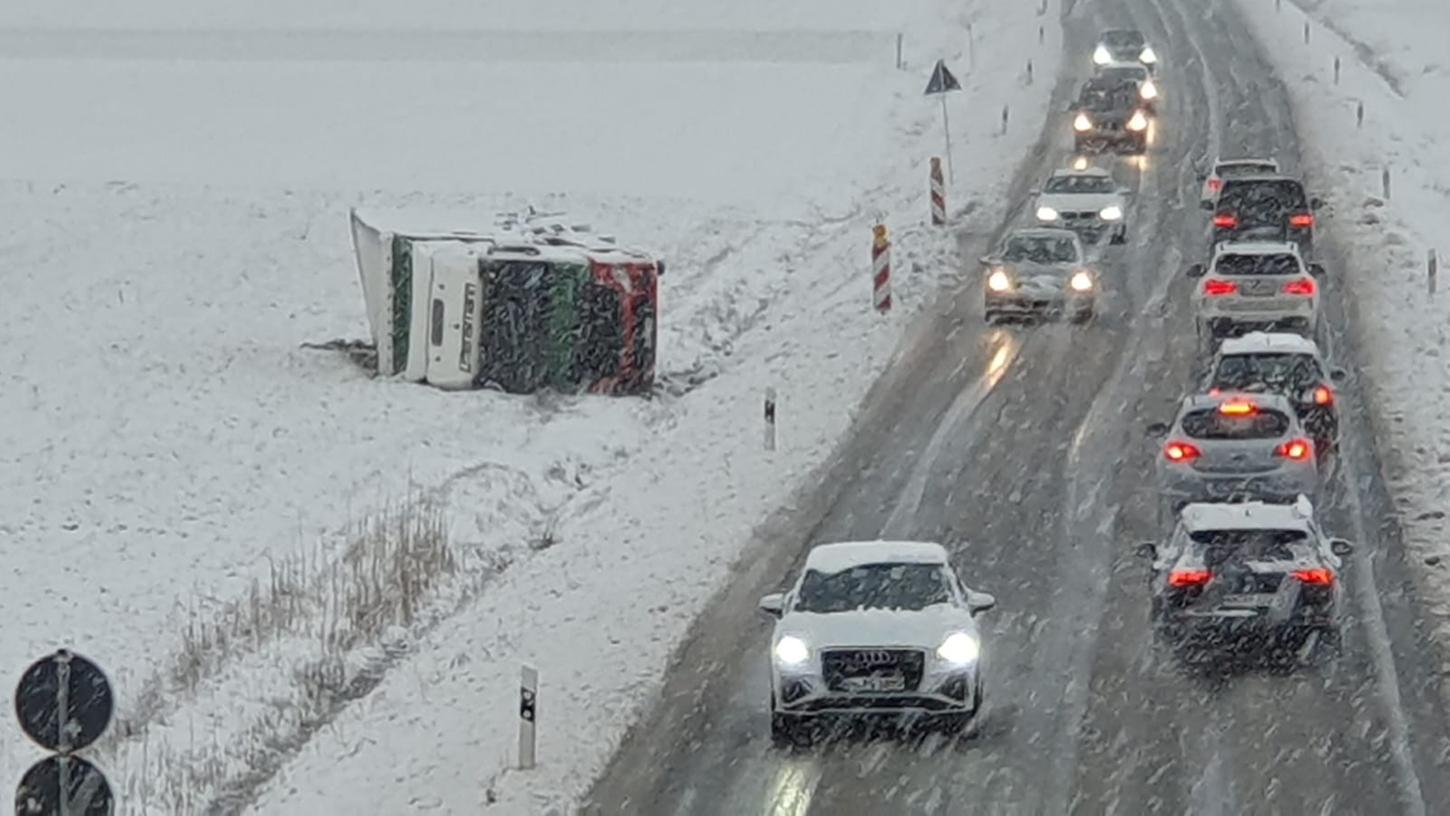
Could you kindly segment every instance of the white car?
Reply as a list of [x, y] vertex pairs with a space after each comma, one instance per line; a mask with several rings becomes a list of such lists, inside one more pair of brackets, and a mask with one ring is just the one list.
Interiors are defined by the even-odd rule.
[[1278, 176], [1282, 171], [1277, 161], [1271, 158], [1250, 158], [1228, 159], [1219, 158], [1213, 164], [1209, 172], [1199, 176], [1203, 183], [1200, 202], [1201, 208], [1212, 210], [1216, 204], [1225, 179], [1242, 178], [1257, 176]]
[[[1163, 508], [1175, 513], [1187, 503], [1200, 502], [1255, 500], [1286, 502], [1302, 495], [1317, 496], [1319, 480], [1314, 443], [1298, 420], [1293, 404], [1276, 394], [1219, 393], [1185, 397], [1163, 443], [1158, 461]], [[1164, 426], [1155, 426], [1149, 430], [1161, 434]]]
[[1082, 240], [1071, 230], [1056, 228], [1027, 228], [1010, 231], [994, 254], [980, 259], [986, 270], [984, 282], [984, 317], [990, 323], [1006, 316], [1033, 316], [1064, 315], [1073, 323], [1085, 323], [1093, 317], [1096, 308], [1099, 279], [1096, 269], [1089, 263]]
[[949, 565], [947, 550], [935, 543], [870, 541], [819, 545], [810, 551], [800, 577], [787, 593], [767, 595], [760, 602], [761, 611], [776, 619], [770, 643], [772, 739], [778, 743], [809, 744], [819, 717], [884, 715], [911, 720], [920, 718], [959, 732], [968, 726], [982, 705], [984, 649], [975, 616], [996, 606], [993, 596], [966, 588]]
[[1151, 70], [1157, 68], [1158, 56], [1141, 31], [1128, 29], [1104, 30], [1092, 53], [1092, 61], [1095, 66], [1102, 66], [1116, 62], [1136, 62], [1146, 66]]
[[1208, 265], [1194, 264], [1187, 271], [1188, 276], [1199, 281], [1192, 296], [1200, 345], [1210, 351], [1219, 338], [1255, 331], [1287, 331], [1313, 338], [1318, 331], [1320, 312], [1320, 280], [1325, 274], [1322, 265], [1307, 263], [1294, 242], [1218, 243]]
[[1096, 244], [1104, 233], [1110, 233], [1112, 244], [1126, 243], [1126, 217], [1128, 209], [1128, 191], [1120, 187], [1107, 169], [1085, 166], [1080, 168], [1054, 170], [1041, 189], [1032, 191], [1036, 198], [1033, 213], [1039, 224], [1046, 227], [1062, 227], [1076, 232], [1087, 242]]
[[1327, 366], [1316, 342], [1296, 334], [1251, 332], [1242, 337], [1224, 340], [1210, 365], [1202, 387], [1209, 393], [1234, 391], [1278, 393], [1294, 405], [1301, 424], [1315, 441], [1317, 451], [1321, 458], [1337, 445], [1340, 428], [1336, 385], [1348, 378], [1348, 371]]

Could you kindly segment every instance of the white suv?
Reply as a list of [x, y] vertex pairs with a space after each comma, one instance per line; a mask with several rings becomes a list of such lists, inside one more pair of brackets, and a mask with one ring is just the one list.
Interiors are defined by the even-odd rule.
[[1289, 242], [1235, 242], [1218, 244], [1208, 265], [1196, 264], [1187, 269], [1188, 276], [1198, 281], [1192, 296], [1200, 341], [1210, 348], [1217, 339], [1253, 331], [1290, 331], [1312, 339], [1317, 334], [1320, 311], [1320, 280], [1325, 274], [1322, 265], [1306, 263], [1296, 244]]

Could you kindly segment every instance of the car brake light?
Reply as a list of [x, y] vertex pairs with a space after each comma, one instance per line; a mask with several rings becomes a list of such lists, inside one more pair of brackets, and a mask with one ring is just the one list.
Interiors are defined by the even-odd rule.
[[1238, 288], [1236, 282], [1212, 278], [1205, 281], [1203, 287], [1203, 293], [1207, 296], [1215, 296], [1230, 295], [1236, 293]]
[[1170, 574], [1168, 580], [1170, 586], [1180, 588], [1185, 587], [1200, 586], [1209, 582], [1213, 575], [1208, 569], [1175, 569]]
[[1315, 294], [1317, 287], [1315, 281], [1311, 278], [1298, 278], [1285, 283], [1282, 289], [1283, 293], [1293, 295], [1311, 296]]
[[1333, 404], [1334, 400], [1333, 392], [1327, 387], [1322, 385], [1317, 387], [1313, 391], [1313, 401], [1315, 405], [1325, 406]]
[[1201, 450], [1191, 443], [1179, 441], [1174, 441], [1166, 444], [1164, 448], [1164, 455], [1170, 461], [1182, 463], [1189, 462], [1201, 456]]
[[1223, 182], [1220, 178], [1210, 178], [1208, 181], [1208, 187], [1211, 192], [1218, 192], [1221, 190]]
[[1289, 225], [1294, 228], [1308, 228], [1314, 226], [1315, 220], [1313, 213], [1292, 214], [1289, 219]]
[[1276, 451], [1277, 455], [1295, 461], [1305, 461], [1313, 454], [1313, 443], [1306, 439], [1295, 439], [1281, 444]]
[[1334, 584], [1335, 579], [1335, 575], [1333, 571], [1327, 568], [1310, 568], [1312, 569], [1298, 570], [1292, 573], [1293, 577], [1306, 584], [1326, 586]]
[[1237, 227], [1238, 223], [1237, 217], [1233, 214], [1216, 214], [1213, 218], [1213, 223], [1214, 227], [1222, 229], [1232, 229]]
[[1220, 413], [1229, 416], [1244, 416], [1251, 415], [1257, 412], [1257, 405], [1251, 402], [1236, 400], [1230, 400], [1221, 404], [1218, 409]]

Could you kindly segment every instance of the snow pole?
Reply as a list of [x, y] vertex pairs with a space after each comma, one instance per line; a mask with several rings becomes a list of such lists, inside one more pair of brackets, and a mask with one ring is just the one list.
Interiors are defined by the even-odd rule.
[[776, 405], [777, 395], [774, 388], [767, 388], [765, 392], [764, 409], [765, 430], [764, 435], [764, 447], [766, 451], [774, 451], [776, 447]]
[[878, 312], [884, 314], [890, 311], [892, 304], [890, 285], [890, 243], [886, 226], [878, 223], [873, 229], [873, 240], [872, 257], [874, 306]]
[[943, 178], [940, 158], [932, 157], [930, 161], [930, 190], [932, 223], [937, 226], [946, 225], [945, 185]]

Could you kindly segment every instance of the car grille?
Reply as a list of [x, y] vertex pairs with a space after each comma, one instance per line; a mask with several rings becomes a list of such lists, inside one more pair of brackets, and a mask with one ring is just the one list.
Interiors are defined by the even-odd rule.
[[1058, 213], [1060, 217], [1069, 227], [1080, 227], [1093, 226], [1097, 225], [1099, 215], [1099, 211], [1070, 211]]
[[822, 672], [827, 688], [832, 691], [847, 691], [845, 680], [851, 678], [902, 675], [904, 682], [904, 691], [915, 691], [920, 687], [924, 666], [924, 654], [921, 650], [903, 649], [845, 649], [841, 650], [824, 650], [822, 656]]

